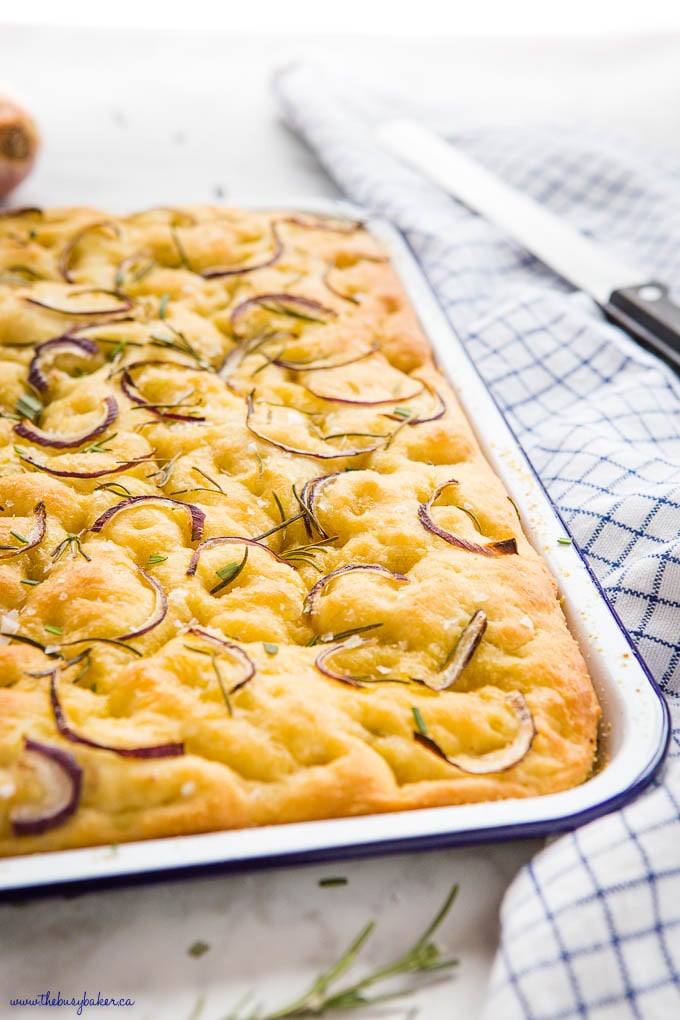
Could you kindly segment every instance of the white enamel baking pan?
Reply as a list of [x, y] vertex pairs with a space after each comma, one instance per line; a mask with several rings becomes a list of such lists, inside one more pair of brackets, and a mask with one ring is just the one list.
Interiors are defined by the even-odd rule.
[[[546, 560], [558, 582], [569, 624], [587, 660], [603, 710], [600, 758], [606, 765], [585, 784], [565, 792], [539, 797], [264, 827], [16, 857], [0, 859], [0, 897], [45, 893], [200, 872], [299, 863], [383, 853], [550, 835], [585, 823], [627, 804], [650, 783], [662, 765], [670, 736], [669, 709], [575, 546], [557, 542], [568, 533], [512, 433], [458, 340], [402, 236], [387, 223], [368, 219], [369, 228], [387, 247], [443, 370], [447, 374], [477, 434], [480, 445], [518, 507], [527, 535]], [[362, 219], [362, 211], [345, 203], [272, 201], [271, 206]]]

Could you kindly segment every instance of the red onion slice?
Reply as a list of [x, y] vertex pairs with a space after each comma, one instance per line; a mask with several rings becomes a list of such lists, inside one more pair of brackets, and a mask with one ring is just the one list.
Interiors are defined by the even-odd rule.
[[191, 523], [191, 541], [198, 541], [202, 537], [205, 519], [205, 513], [193, 504], [183, 502], [164, 496], [142, 495], [125, 499], [107, 510], [88, 528], [93, 532], [100, 532], [109, 520], [119, 512], [143, 503], [155, 503], [161, 505], [184, 510], [189, 516]]
[[273, 550], [260, 541], [253, 539], [236, 536], [216, 536], [200, 543], [193, 552], [188, 568], [186, 572], [186, 576], [194, 576], [196, 572], [199, 560], [201, 555], [205, 550], [226, 544], [239, 544], [259, 548], [266, 552], [279, 562], [284, 564], [294, 570], [293, 564], [284, 559]]
[[481, 641], [487, 626], [487, 615], [479, 609], [474, 614], [462, 632], [453, 652], [444, 669], [433, 677], [424, 681], [429, 688], [438, 691], [448, 690], [455, 684], [470, 661]]
[[382, 447], [382, 442], [363, 448], [344, 450], [335, 450], [331, 452], [323, 452], [301, 449], [278, 441], [264, 435], [253, 426], [251, 420], [254, 410], [253, 395], [251, 391], [247, 398], [246, 427], [255, 437], [272, 446], [292, 454], [315, 459], [328, 460], [357, 457], [374, 452]]
[[246, 274], [254, 271], [272, 266], [278, 261], [283, 253], [284, 247], [277, 230], [275, 223], [272, 223], [271, 228], [274, 244], [273, 252], [262, 261], [246, 266], [235, 268], [212, 267], [205, 270], [201, 271], [200, 276], [205, 279], [212, 279]]
[[305, 229], [326, 231], [344, 234], [353, 234], [363, 229], [364, 223], [358, 220], [346, 220], [337, 218], [320, 216], [316, 215], [305, 218], [297, 215], [293, 215], [282, 218], [282, 222], [296, 226]]
[[114, 236], [120, 237], [121, 230], [119, 225], [114, 222], [110, 221], [100, 221], [89, 224], [74, 234], [67, 244], [64, 247], [58, 261], [58, 269], [64, 279], [68, 284], [74, 282], [70, 272], [70, 263], [74, 250], [83, 238], [90, 232], [97, 229], [103, 229], [107, 228], [112, 230]]
[[105, 432], [118, 416], [118, 406], [114, 396], [107, 396], [104, 400], [104, 413], [100, 423], [84, 432], [72, 434], [49, 433], [24, 421], [14, 426], [15, 433], [39, 446], [60, 449], [69, 449], [77, 447], [91, 440]]
[[113, 467], [94, 471], [70, 471], [57, 469], [39, 462], [25, 454], [16, 454], [21, 461], [54, 477], [93, 479], [124, 472], [139, 465], [154, 460], [154, 455], [146, 455], [137, 459], [117, 464]]
[[228, 694], [233, 694], [245, 686], [256, 675], [256, 665], [250, 657], [241, 647], [230, 641], [212, 634], [202, 628], [196, 627], [190, 627], [187, 632], [216, 645], [218, 647], [234, 657], [244, 666], [245, 672], [245, 677], [229, 690]]
[[115, 640], [120, 641], [124, 641], [142, 636], [161, 623], [164, 619], [168, 610], [168, 602], [166, 594], [159, 582], [140, 567], [138, 565], [137, 569], [144, 579], [154, 591], [155, 595], [155, 605], [151, 615], [148, 619], [141, 627], [127, 633], [117, 636]]
[[329, 291], [337, 297], [355, 305], [361, 304], [357, 298], [350, 294], [342, 292], [333, 285], [330, 279], [330, 275], [333, 270], [337, 268], [333, 262], [327, 268], [322, 277], [322, 281]]
[[391, 396], [386, 399], [372, 400], [368, 400], [356, 399], [325, 394], [315, 389], [308, 385], [304, 387], [311, 395], [323, 401], [331, 403], [336, 403], [345, 405], [370, 407], [375, 406], [383, 406], [389, 404], [399, 404], [415, 398], [422, 392], [423, 388], [422, 383], [419, 388], [413, 392], [395, 397]]
[[48, 387], [48, 381], [44, 373], [44, 362], [48, 360], [51, 355], [64, 354], [71, 354], [81, 358], [90, 359], [99, 353], [98, 345], [92, 340], [64, 334], [64, 335], [46, 341], [36, 346], [34, 355], [30, 363], [28, 375], [28, 381], [37, 391], [44, 392]]
[[[123, 369], [120, 386], [123, 392], [130, 400], [139, 406], [147, 409], [150, 413], [159, 418], [192, 423], [201, 423], [206, 421], [205, 416], [184, 414], [172, 412], [148, 402], [138, 390], [130, 372], [131, 368], [138, 367], [143, 364], [151, 364], [151, 362], [138, 362], [133, 365], [128, 366]], [[190, 368], [191, 366], [180, 365], [184, 368]], [[165, 364], [180, 364], [178, 363], [160, 363]]]
[[384, 415], [393, 420], [405, 421], [409, 426], [413, 426], [428, 423], [439, 419], [444, 416], [447, 410], [447, 405], [439, 392], [427, 383], [423, 381], [423, 387], [435, 400], [435, 405], [431, 413], [424, 417], [408, 418], [403, 419], [401, 415], [393, 413]]
[[184, 754], [184, 747], [183, 743], [170, 742], [161, 744], [128, 748], [122, 748], [98, 742], [77, 733], [68, 725], [59, 696], [58, 685], [60, 671], [57, 666], [50, 674], [50, 700], [57, 728], [60, 734], [69, 741], [93, 748], [113, 752], [122, 757], [148, 759], [180, 756]]
[[306, 615], [313, 616], [317, 610], [320, 597], [325, 587], [339, 577], [352, 572], [364, 571], [377, 573], [398, 584], [409, 583], [409, 579], [405, 575], [394, 572], [378, 564], [354, 564], [338, 568], [325, 575], [318, 580], [309, 592], [304, 601], [302, 612]]
[[368, 643], [367, 639], [348, 638], [344, 641], [336, 645], [330, 646], [324, 649], [315, 659], [315, 666], [324, 676], [338, 681], [346, 685], [356, 688], [362, 688], [363, 685], [359, 679], [348, 674], [338, 673], [327, 665], [327, 661], [331, 656], [348, 647], [357, 648]]
[[26, 302], [51, 312], [75, 318], [86, 317], [115, 316], [129, 312], [133, 307], [134, 302], [130, 299], [121, 300], [119, 292], [101, 288], [90, 288], [71, 293], [74, 298], [84, 295], [102, 294], [115, 297], [120, 301], [117, 306], [92, 309], [77, 309], [61, 307], [50, 302], [36, 298], [24, 297]]
[[82, 788], [83, 770], [70, 752], [25, 737], [25, 752], [38, 775], [44, 791], [44, 803], [34, 805], [16, 805], [10, 813], [10, 821], [14, 835], [19, 836], [40, 835], [63, 824], [78, 808]]
[[[316, 514], [316, 501], [322, 487], [328, 482], [344, 474], [342, 471], [337, 471], [311, 479], [306, 482], [303, 487], [300, 494], [300, 503], [322, 538], [329, 538], [328, 534], [319, 523]], [[309, 527], [309, 521], [305, 520], [307, 531], [311, 537], [311, 531]]]
[[451, 479], [438, 487], [428, 501], [419, 505], [418, 510], [418, 517], [424, 528], [454, 546], [470, 552], [488, 556], [495, 556], [513, 554], [518, 553], [516, 538], [512, 538], [493, 542], [485, 546], [462, 539], [438, 527], [431, 518], [430, 512], [433, 504], [447, 487], [459, 484], [457, 480]]
[[523, 695], [518, 691], [511, 691], [505, 695], [505, 699], [516, 715], [518, 726], [517, 734], [513, 741], [504, 748], [481, 755], [460, 754], [450, 758], [437, 743], [427, 735], [417, 731], [412, 732], [414, 739], [428, 750], [451, 765], [469, 774], [481, 775], [505, 771], [520, 763], [531, 748], [536, 732], [533, 716]]
[[272, 364], [282, 368], [297, 372], [320, 371], [342, 367], [359, 362], [371, 356], [380, 349], [380, 345], [378, 341], [374, 341], [369, 348], [358, 354], [354, 354], [344, 360], [331, 362], [321, 360], [313, 361], [297, 361], [278, 357], [272, 360]]
[[36, 521], [27, 539], [26, 543], [15, 549], [8, 549], [0, 551], [0, 560], [6, 560], [18, 556], [39, 545], [45, 536], [47, 515], [44, 502], [41, 501], [36, 504], [33, 511]]
[[285, 293], [265, 293], [247, 299], [237, 305], [231, 312], [230, 323], [234, 335], [240, 338], [244, 338], [244, 334], [239, 332], [238, 327], [239, 322], [250, 309], [260, 307], [277, 314], [287, 315], [315, 322], [324, 322], [331, 318], [336, 317], [337, 313], [332, 309], [325, 306], [316, 300], [297, 295]]
[[[370, 643], [370, 639], [359, 638], [356, 632], [343, 641], [325, 649], [318, 655], [315, 661], [315, 666], [322, 675], [352, 687], [360, 689], [380, 683], [388, 683], [409, 684], [410, 681], [420, 683], [420, 681], [414, 678], [404, 679], [386, 676], [354, 676], [350, 674], [340, 673], [328, 665], [328, 659], [333, 655], [347, 648], [358, 648]], [[369, 630], [382, 624], [366, 625], [362, 630]]]

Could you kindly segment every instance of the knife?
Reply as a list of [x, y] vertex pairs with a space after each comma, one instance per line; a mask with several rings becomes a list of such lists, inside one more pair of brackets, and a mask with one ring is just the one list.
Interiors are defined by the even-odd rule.
[[609, 320], [622, 328], [645, 348], [662, 358], [680, 374], [680, 307], [670, 299], [667, 286], [659, 281], [645, 279], [644, 272], [615, 258], [605, 248], [594, 242], [532, 199], [509, 186], [480, 164], [426, 128], [408, 119], [386, 122], [378, 129], [378, 139], [383, 146], [436, 183], [457, 199], [498, 226], [574, 286], [589, 293], [600, 306]]

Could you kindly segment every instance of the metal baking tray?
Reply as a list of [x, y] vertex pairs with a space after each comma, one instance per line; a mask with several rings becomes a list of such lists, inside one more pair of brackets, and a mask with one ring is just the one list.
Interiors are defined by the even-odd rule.
[[289, 864], [551, 835], [581, 825], [616, 809], [633, 799], [651, 782], [661, 766], [670, 738], [670, 719], [667, 704], [575, 545], [557, 543], [569, 533], [445, 316], [403, 237], [388, 223], [365, 216], [363, 210], [340, 201], [268, 202], [266, 207], [364, 219], [370, 231], [386, 246], [432, 346], [442, 372], [447, 375], [476, 433], [482, 449], [516, 503], [529, 538], [547, 562], [558, 583], [569, 625], [586, 658], [602, 708], [600, 759], [605, 763], [593, 777], [577, 788], [545, 796], [209, 833], [0, 859], [0, 898], [182, 876], [192, 873]]

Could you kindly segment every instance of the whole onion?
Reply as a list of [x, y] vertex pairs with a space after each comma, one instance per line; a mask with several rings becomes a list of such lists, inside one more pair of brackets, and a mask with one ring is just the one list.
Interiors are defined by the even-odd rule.
[[30, 171], [35, 159], [40, 143], [40, 139], [35, 125], [30, 115], [9, 97], [0, 97], [0, 198], [4, 198], [21, 183]]

